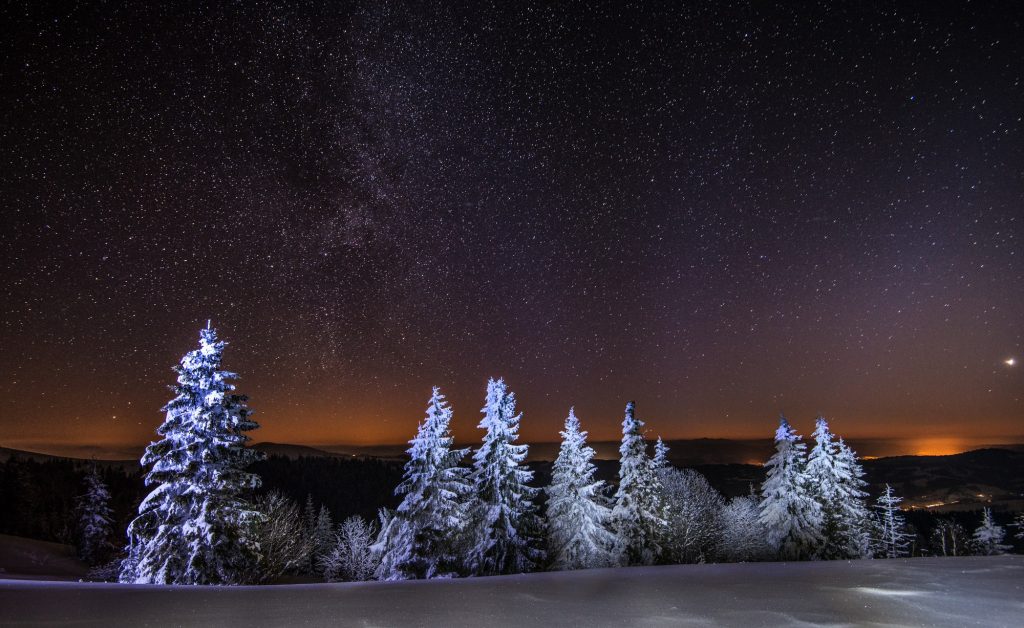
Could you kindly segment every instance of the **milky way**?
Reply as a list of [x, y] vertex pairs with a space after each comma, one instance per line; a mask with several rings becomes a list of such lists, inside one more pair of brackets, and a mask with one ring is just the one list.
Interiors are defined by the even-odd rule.
[[3, 19], [0, 172], [4, 222], [0, 292], [0, 444], [146, 442], [159, 420], [174, 365], [209, 317], [231, 343], [225, 355], [262, 422], [259, 439], [295, 442], [397, 442], [410, 437], [434, 384], [450, 394], [459, 438], [473, 439], [487, 376], [504, 375], [519, 396], [526, 439], [552, 440], [571, 403], [597, 438], [614, 438], [625, 400], [633, 399], [653, 430], [668, 437], [770, 435], [777, 412], [785, 410], [802, 430], [821, 411], [846, 435], [1019, 434], [1022, 413], [1020, 371], [1003, 363], [1022, 351], [1024, 287], [1020, 249], [1024, 202], [1024, 30], [1017, 5], [773, 6], [767, 3], [368, 3], [284, 8], [265, 3], [198, 5], [107, 3], [52, 10], [34, 2], [0, 9]]

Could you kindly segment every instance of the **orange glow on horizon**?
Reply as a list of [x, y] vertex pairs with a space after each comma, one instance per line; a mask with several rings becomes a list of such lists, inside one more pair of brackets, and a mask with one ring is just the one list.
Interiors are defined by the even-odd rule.
[[951, 455], [964, 452], [972, 448], [966, 439], [957, 437], [929, 437], [921, 439], [910, 439], [909, 455], [928, 456], [942, 456]]

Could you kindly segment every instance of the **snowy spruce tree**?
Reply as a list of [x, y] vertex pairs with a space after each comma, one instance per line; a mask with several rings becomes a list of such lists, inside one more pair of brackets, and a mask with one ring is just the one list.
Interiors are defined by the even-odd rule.
[[153, 491], [140, 503], [139, 514], [128, 527], [128, 553], [120, 575], [121, 582], [164, 584], [237, 584], [253, 577], [259, 550], [253, 531], [263, 517], [246, 501], [246, 495], [260, 485], [260, 479], [244, 470], [259, 457], [258, 452], [245, 447], [246, 433], [259, 427], [250, 417], [245, 397], [233, 393], [234, 386], [228, 382], [237, 375], [220, 369], [225, 342], [217, 340], [216, 331], [208, 326], [200, 332], [200, 348], [186, 354], [175, 369], [178, 375], [174, 398], [165, 407], [166, 419], [156, 432], [163, 438], [149, 445], [140, 463], [150, 469], [144, 481]]
[[838, 441], [838, 463], [840, 483], [841, 507], [840, 514], [845, 532], [842, 538], [843, 545], [840, 546], [846, 558], [871, 558], [870, 544], [871, 514], [868, 504], [867, 483], [863, 478], [865, 474], [855, 452], [840, 437]]
[[836, 440], [824, 417], [819, 416], [816, 421], [816, 428], [813, 434], [815, 445], [810, 452], [806, 466], [806, 474], [811, 494], [818, 503], [821, 513], [821, 541], [815, 552], [817, 559], [845, 559], [866, 557], [869, 553], [868, 523], [870, 519], [864, 501], [867, 495], [863, 490], [862, 472], [853, 452], [840, 441]]
[[890, 485], [886, 484], [884, 492], [878, 497], [875, 507], [877, 511], [876, 537], [872, 541], [872, 555], [877, 558], [896, 558], [909, 556], [909, 540], [912, 536], [907, 533], [905, 520], [899, 507], [902, 498], [895, 495]]
[[465, 500], [469, 492], [468, 469], [458, 466], [468, 450], [451, 448], [454, 440], [450, 431], [452, 412], [439, 388], [434, 387], [427, 407], [425, 419], [420, 423], [417, 434], [411, 441], [403, 479], [396, 489], [395, 494], [405, 497], [389, 519], [374, 547], [381, 559], [378, 575], [380, 580], [421, 579], [454, 575], [460, 570], [461, 562], [457, 544], [469, 519]]
[[472, 479], [475, 498], [467, 568], [473, 575], [494, 575], [527, 572], [536, 567], [543, 557], [536, 545], [542, 531], [533, 501], [538, 490], [527, 486], [534, 474], [522, 464], [526, 457], [528, 445], [515, 445], [521, 416], [515, 413], [515, 398], [502, 379], [491, 379], [488, 384], [483, 418], [478, 427], [486, 430], [481, 447], [475, 452]]
[[973, 535], [973, 539], [976, 552], [981, 555], [997, 555], [1006, 553], [1010, 546], [1002, 543], [1005, 537], [1005, 533], [1003, 528], [995, 523], [992, 517], [991, 508], [984, 508], [982, 515], [982, 523], [975, 531]]
[[305, 539], [307, 552], [304, 561], [302, 572], [307, 575], [315, 575], [318, 570], [318, 562], [320, 553], [320, 549], [317, 537], [317, 529], [318, 511], [311, 493], [307, 493], [306, 499], [303, 507], [301, 521]]
[[321, 504], [313, 524], [310, 537], [310, 555], [314, 573], [322, 574], [321, 561], [322, 557], [331, 551], [335, 544], [335, 537], [334, 524], [329, 511], [325, 505]]
[[604, 494], [604, 481], [594, 479], [596, 469], [592, 461], [595, 451], [586, 444], [587, 431], [581, 431], [579, 421], [571, 408], [565, 422], [559, 454], [553, 465], [551, 484], [547, 489], [548, 552], [553, 570], [583, 569], [612, 566], [616, 537], [609, 529], [611, 512]]
[[94, 462], [84, 479], [85, 492], [79, 499], [78, 554], [83, 561], [90, 565], [97, 565], [109, 558], [112, 547], [112, 511], [110, 507], [110, 493], [100, 475], [98, 467]]
[[666, 523], [661, 496], [662, 491], [653, 460], [647, 454], [643, 430], [644, 422], [635, 417], [635, 403], [631, 401], [626, 405], [620, 450], [619, 484], [612, 513], [612, 523], [618, 538], [618, 562], [623, 565], [651, 565], [663, 551], [661, 545], [666, 529]]
[[656, 471], [662, 469], [669, 467], [670, 463], [668, 459], [668, 453], [670, 449], [663, 441], [660, 435], [655, 442], [655, 454], [653, 460], [653, 464]]
[[304, 506], [302, 519], [305, 530], [307, 536], [311, 538], [315, 535], [317, 520], [317, 510], [311, 493], [307, 493], [306, 501]]
[[776, 452], [766, 464], [767, 476], [762, 486], [762, 497], [760, 505], [760, 520], [767, 532], [768, 545], [783, 560], [810, 559], [822, 541], [822, 514], [820, 506], [812, 494], [805, 468], [804, 454], [805, 445], [800, 442], [801, 438], [782, 415], [775, 437]]

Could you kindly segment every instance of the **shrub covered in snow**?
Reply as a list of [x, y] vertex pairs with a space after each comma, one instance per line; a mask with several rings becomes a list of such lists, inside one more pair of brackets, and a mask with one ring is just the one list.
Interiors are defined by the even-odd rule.
[[1005, 532], [1002, 526], [998, 525], [994, 522], [990, 508], [984, 508], [982, 514], [982, 522], [973, 534], [973, 542], [975, 552], [982, 555], [997, 555], [1006, 553], [1010, 546], [1003, 543], [1005, 536]]
[[371, 547], [377, 532], [373, 524], [369, 524], [359, 516], [353, 516], [344, 520], [340, 526], [331, 550], [321, 558], [321, 567], [325, 579], [330, 582], [341, 581], [357, 581], [372, 580], [377, 567], [377, 559]]
[[723, 497], [709, 484], [704, 476], [694, 470], [665, 467], [658, 472], [667, 524], [663, 539], [662, 561], [674, 564], [708, 562], [717, 556], [722, 543], [723, 531], [722, 509], [726, 506]]
[[284, 575], [301, 571], [305, 568], [310, 551], [311, 540], [304, 530], [297, 505], [293, 501], [277, 491], [273, 491], [257, 499], [255, 507], [262, 515], [262, 519], [256, 526], [254, 537], [259, 545], [259, 582], [270, 582]]
[[766, 531], [759, 517], [758, 499], [752, 491], [751, 495], [736, 497], [728, 501], [722, 510], [722, 532], [718, 555], [720, 560], [728, 562], [737, 562], [767, 560], [770, 556]]

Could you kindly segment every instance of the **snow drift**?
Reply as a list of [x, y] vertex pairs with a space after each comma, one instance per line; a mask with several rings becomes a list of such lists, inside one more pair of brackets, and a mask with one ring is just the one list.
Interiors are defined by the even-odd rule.
[[991, 557], [933, 558], [817, 562], [690, 565], [556, 572], [468, 579], [247, 587], [165, 586], [0, 580], [0, 623], [68, 623], [96, 626], [233, 625], [487, 626], [504, 625], [622, 626], [899, 625], [953, 625], [1018, 626], [1024, 607], [1024, 556], [1008, 555]]

